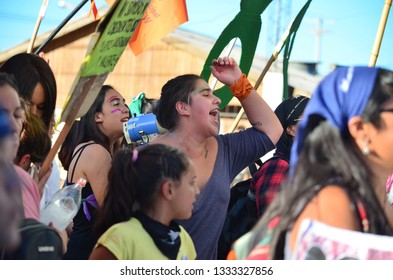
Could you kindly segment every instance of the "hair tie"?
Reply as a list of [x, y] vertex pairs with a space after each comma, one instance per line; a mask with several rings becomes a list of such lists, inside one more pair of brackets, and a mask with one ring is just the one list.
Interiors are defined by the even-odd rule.
[[138, 150], [136, 149], [134, 149], [132, 155], [132, 162], [135, 162], [137, 160], [138, 156]]

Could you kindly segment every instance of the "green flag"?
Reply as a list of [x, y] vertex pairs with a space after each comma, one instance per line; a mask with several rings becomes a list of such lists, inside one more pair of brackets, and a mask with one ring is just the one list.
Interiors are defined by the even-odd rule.
[[283, 61], [283, 100], [285, 100], [289, 97], [288, 90], [288, 65], [290, 56], [295, 39], [297, 31], [304, 16], [312, 0], [308, 0], [291, 24], [288, 35], [283, 45], [279, 51], [280, 53], [283, 47], [284, 48]]
[[[217, 58], [232, 39], [239, 38], [242, 45], [242, 52], [239, 65], [242, 70], [242, 72], [248, 75], [255, 53], [258, 41], [262, 23], [261, 19], [261, 15], [263, 12], [272, 1], [273, 0], [242, 0], [240, 4], [240, 11], [222, 32], [209, 54], [205, 62], [201, 75], [207, 82], [211, 74], [210, 66], [213, 59]], [[221, 99], [220, 109], [223, 109], [233, 97], [229, 88], [225, 86], [215, 91], [215, 95]]]

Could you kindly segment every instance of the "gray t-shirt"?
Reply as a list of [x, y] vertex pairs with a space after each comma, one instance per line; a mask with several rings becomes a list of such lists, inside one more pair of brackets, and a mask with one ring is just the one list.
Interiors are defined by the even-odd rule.
[[275, 147], [267, 135], [253, 128], [250, 128], [239, 132], [216, 136], [218, 144], [218, 150], [214, 168], [212, 174], [203, 190], [198, 197], [194, 207], [192, 216], [189, 220], [179, 222], [186, 230], [190, 235], [194, 243], [197, 254], [197, 259], [205, 260], [217, 258], [217, 247], [218, 241], [225, 219], [230, 196], [230, 185], [236, 175], [249, 165], [264, 155]]

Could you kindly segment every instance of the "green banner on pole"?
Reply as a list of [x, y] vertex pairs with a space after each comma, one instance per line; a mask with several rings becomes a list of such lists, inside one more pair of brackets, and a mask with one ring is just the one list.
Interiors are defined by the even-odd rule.
[[[252, 64], [256, 49], [262, 24], [261, 15], [263, 12], [272, 1], [273, 0], [242, 0], [240, 4], [240, 11], [222, 32], [209, 54], [205, 62], [201, 75], [207, 82], [211, 74], [210, 66], [212, 62], [212, 60], [219, 57], [221, 53], [231, 40], [235, 38], [239, 38], [242, 45], [242, 51], [239, 65], [243, 73], [248, 74]], [[215, 95], [221, 99], [220, 109], [225, 108], [232, 98], [232, 94], [230, 90], [227, 86], [223, 86], [223, 87], [215, 91]]]
[[303, 7], [299, 12], [293, 22], [290, 28], [289, 33], [286, 39], [284, 44], [281, 48], [279, 52], [281, 52], [281, 51], [284, 46], [283, 63], [283, 100], [289, 99], [288, 72], [289, 60], [297, 32], [303, 18], [312, 0], [308, 0]]

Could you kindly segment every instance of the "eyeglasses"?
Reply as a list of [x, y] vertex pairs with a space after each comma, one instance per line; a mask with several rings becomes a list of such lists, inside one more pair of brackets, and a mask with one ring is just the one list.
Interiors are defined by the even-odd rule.
[[379, 111], [380, 113], [385, 112], [389, 112], [393, 113], [393, 108], [390, 108], [386, 109], [382, 109]]

